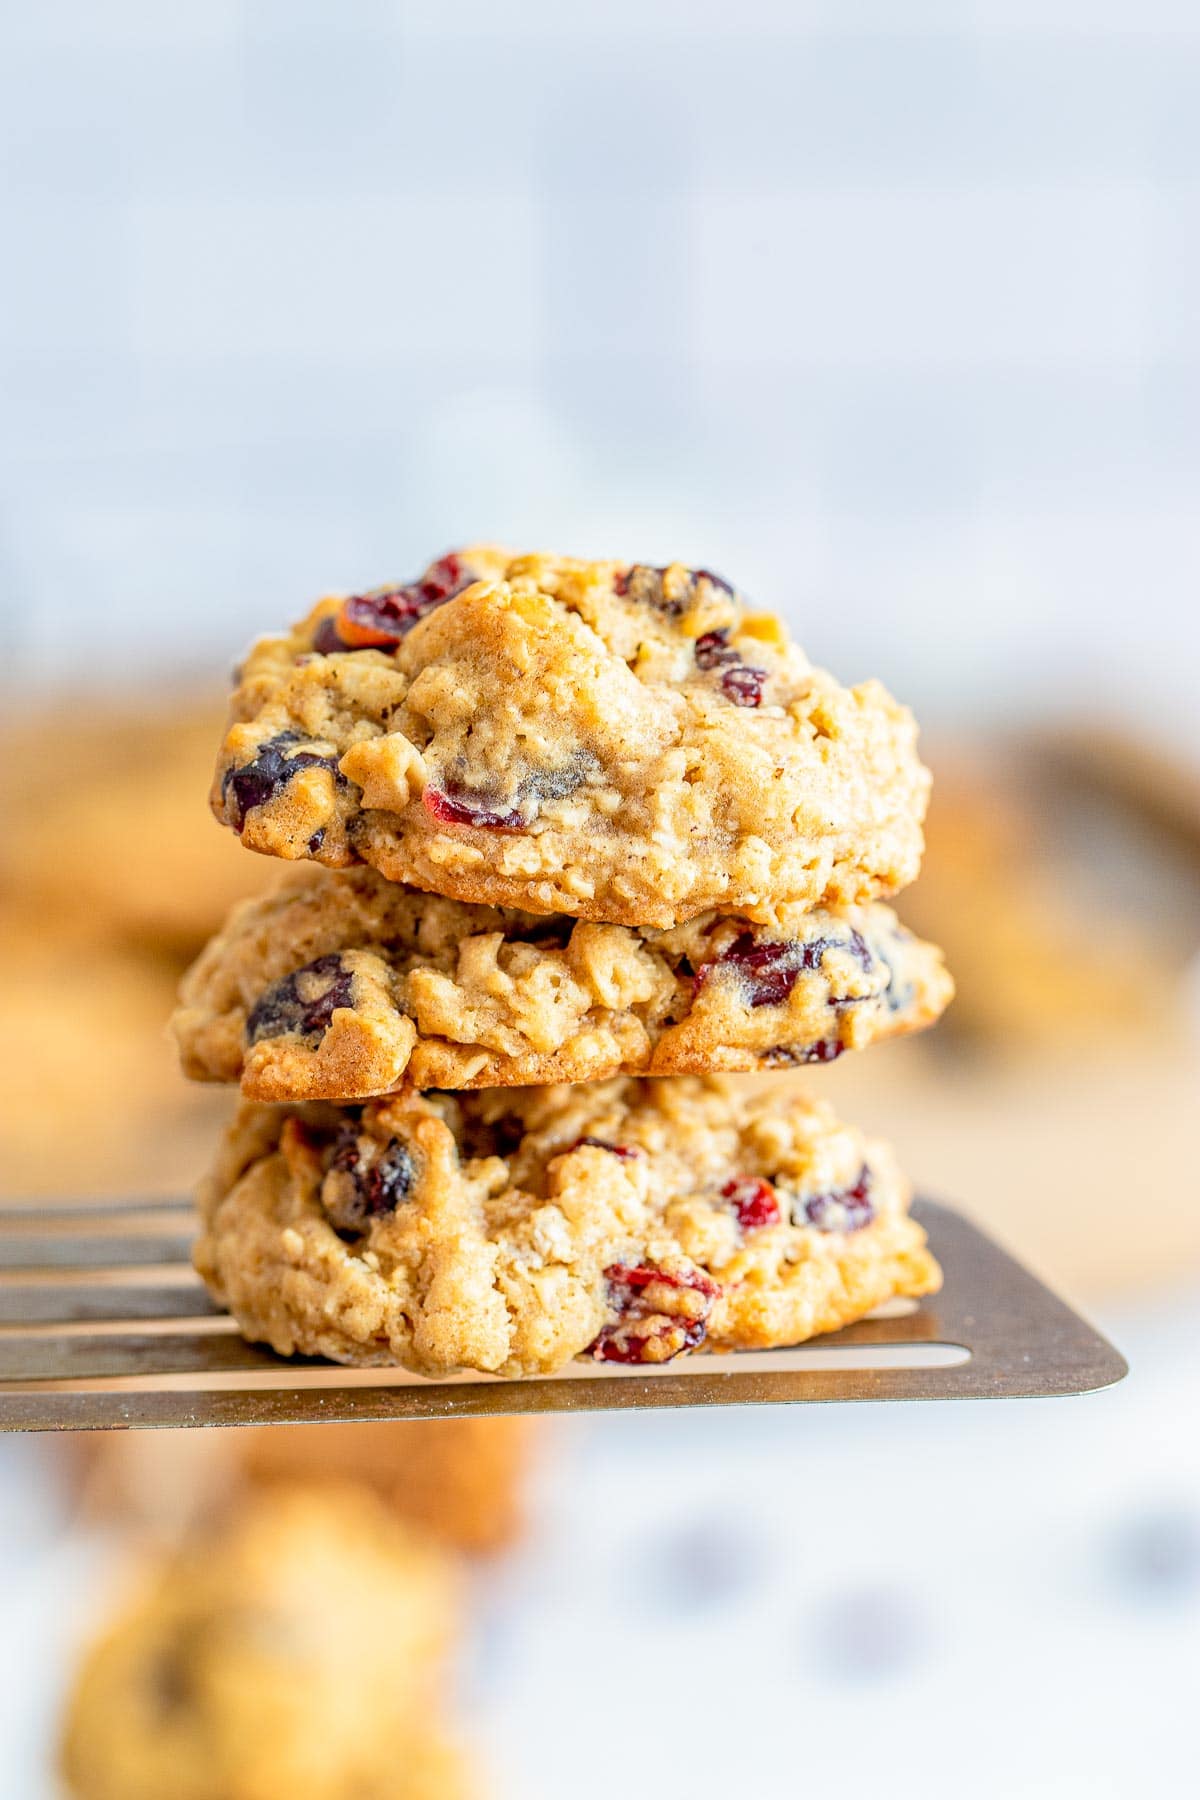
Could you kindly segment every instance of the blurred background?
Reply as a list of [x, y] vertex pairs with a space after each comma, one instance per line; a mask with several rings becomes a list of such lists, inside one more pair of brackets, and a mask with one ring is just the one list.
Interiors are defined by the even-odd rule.
[[[939, 1032], [811, 1075], [854, 1119], [893, 1135], [918, 1183], [975, 1213], [1115, 1336], [1135, 1369], [1120, 1392], [1071, 1403], [612, 1418], [520, 1442], [528, 1527], [473, 1573], [460, 1711], [498, 1796], [610, 1795], [609, 1721], [638, 1780], [783, 1799], [818, 1784], [935, 1797], [1140, 1795], [1151, 1743], [1165, 1792], [1186, 1787], [1200, 1630], [1200, 1187], [1193, 1158], [1200, 1070], [1200, 250], [1200, 13], [1182, 0], [741, 1], [357, 0], [43, 0], [0, 13], [0, 626], [0, 1191], [4, 1196], [184, 1192], [203, 1165], [228, 1101], [182, 1084], [161, 1034], [176, 980], [233, 899], [274, 877], [210, 821], [204, 802], [230, 663], [249, 637], [295, 618], [321, 591], [409, 578], [445, 548], [474, 539], [715, 567], [786, 618], [812, 658], [848, 681], [876, 674], [919, 711], [936, 782], [925, 873], [899, 910], [946, 947], [961, 995]], [[181, 1530], [198, 1496], [260, 1480], [261, 1454], [228, 1441], [114, 1451], [0, 1441], [0, 1797], [54, 1795], [49, 1746], [78, 1638], [132, 1540]], [[472, 1479], [502, 1498], [494, 1445], [440, 1457], [407, 1435], [379, 1453], [442, 1512]], [[294, 1475], [340, 1456], [316, 1429], [276, 1453]], [[723, 1730], [696, 1725], [696, 1667], [721, 1688]]]

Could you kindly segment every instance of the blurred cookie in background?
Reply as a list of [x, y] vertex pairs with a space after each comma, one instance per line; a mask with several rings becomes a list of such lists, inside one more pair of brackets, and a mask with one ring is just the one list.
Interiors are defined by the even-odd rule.
[[927, 849], [920, 879], [897, 903], [906, 924], [937, 937], [955, 974], [958, 993], [939, 1047], [955, 1055], [965, 1044], [1002, 1054], [1025, 1055], [1043, 1045], [1109, 1054], [1113, 1033], [1124, 1041], [1179, 1039], [1185, 1029], [1182, 974], [1200, 946], [1200, 838], [1189, 859], [1159, 833], [1146, 813], [1085, 783], [1045, 747], [1014, 742], [989, 748], [981, 743], [936, 746], [930, 756], [935, 775], [934, 797], [926, 827]]
[[845, 1058], [812, 1078], [838, 1105], [891, 1139], [922, 1192], [976, 1214], [1067, 1293], [1086, 1302], [1184, 1281], [1200, 1270], [1200, 1179], [1194, 1171], [1194, 1122], [1200, 1069], [1200, 779], [1143, 747], [1086, 731], [1014, 742], [933, 745], [934, 793], [923, 874], [897, 904], [907, 923], [943, 943], [958, 991], [941, 1029], [925, 1039], [882, 1046], [869, 1058]]
[[269, 886], [276, 876], [262, 860], [246, 856], [212, 819], [206, 804], [212, 738], [224, 712], [221, 697], [180, 694], [169, 708], [105, 705], [86, 714], [56, 709], [0, 728], [0, 1089], [0, 1199], [52, 1195], [77, 1198], [187, 1191], [202, 1170], [225, 1110], [182, 1079], [165, 1033], [179, 975], [237, 897]]
[[533, 1418], [505, 1417], [255, 1429], [239, 1435], [242, 1466], [249, 1481], [264, 1484], [301, 1477], [314, 1481], [336, 1471], [367, 1484], [405, 1518], [455, 1548], [474, 1554], [493, 1554], [513, 1544], [524, 1528], [529, 1473], [541, 1429]]
[[236, 899], [269, 887], [277, 876], [270, 866], [244, 854], [212, 818], [205, 800], [211, 778], [212, 742], [224, 716], [223, 696], [184, 692], [166, 706], [104, 704], [82, 716], [78, 707], [7, 724], [0, 732], [0, 814], [6, 822], [0, 849], [0, 905], [31, 907], [46, 934], [66, 929], [185, 963], [198, 952]]
[[136, 1195], [187, 1191], [210, 1158], [213, 1135], [220, 1129], [229, 1110], [180, 1076], [164, 1030], [174, 1002], [175, 970], [131, 948], [93, 941], [58, 922], [54, 929], [0, 906], [0, 1197]]
[[114, 1432], [81, 1434], [62, 1446], [86, 1516], [167, 1540], [225, 1508], [236, 1494], [302, 1479], [308, 1483], [355, 1481], [372, 1490], [397, 1515], [452, 1548], [473, 1555], [495, 1554], [516, 1542], [525, 1525], [529, 1478], [543, 1428], [527, 1417], [500, 1417], [361, 1424], [263, 1427], [233, 1431]]
[[391, 1800], [463, 1800], [478, 1790], [443, 1727], [450, 1655], [461, 1626], [458, 1582], [452, 1565], [369, 1492], [355, 1487], [300, 1486], [252, 1498], [216, 1532], [198, 1532], [171, 1555], [143, 1570], [136, 1586], [83, 1656], [66, 1707], [61, 1740], [61, 1771], [73, 1800]]

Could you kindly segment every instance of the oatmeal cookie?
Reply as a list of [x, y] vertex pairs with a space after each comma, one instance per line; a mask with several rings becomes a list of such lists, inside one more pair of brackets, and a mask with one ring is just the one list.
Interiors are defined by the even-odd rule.
[[275, 1490], [253, 1503], [222, 1534], [201, 1536], [159, 1567], [85, 1658], [68, 1705], [60, 1757], [66, 1784], [77, 1800], [370, 1800], [460, 1800], [474, 1790], [464, 1764], [438, 1731], [444, 1660], [458, 1621], [457, 1583], [438, 1552], [410, 1538], [382, 1503], [358, 1488]]
[[931, 1024], [948, 1002], [952, 986], [937, 949], [910, 936], [884, 905], [795, 913], [769, 928], [710, 912], [665, 932], [486, 908], [422, 894], [362, 869], [344, 872], [302, 871], [277, 894], [239, 906], [185, 979], [173, 1024], [185, 1071], [193, 1078], [241, 1082], [246, 1097], [263, 1101], [354, 1100], [410, 1087], [460, 1088], [588, 1081], [620, 1073], [661, 1075], [759, 1069], [833, 1060], [840, 1052]]
[[355, 1108], [242, 1106], [202, 1194], [196, 1265], [218, 1301], [230, 1308], [245, 1333], [284, 1354], [303, 1352], [357, 1365], [400, 1365], [433, 1378], [468, 1368], [508, 1376], [546, 1374], [585, 1351], [598, 1360], [657, 1364], [698, 1346], [757, 1348], [790, 1344], [851, 1322], [893, 1296], [936, 1290], [941, 1277], [919, 1226], [907, 1215], [908, 1188], [887, 1148], [838, 1123], [828, 1106], [796, 1094], [754, 1091], [718, 1080], [669, 1079], [402, 1096]]
[[810, 664], [774, 616], [751, 613], [728, 583], [707, 571], [472, 549], [444, 557], [412, 585], [321, 601], [289, 635], [260, 641], [242, 668], [211, 797], [216, 814], [254, 850], [291, 860], [313, 859], [335, 868], [365, 861], [389, 878], [461, 900], [664, 929], [715, 907], [770, 924], [779, 908], [860, 903], [898, 891], [917, 874], [928, 785], [911, 715], [872, 680], [848, 690]]

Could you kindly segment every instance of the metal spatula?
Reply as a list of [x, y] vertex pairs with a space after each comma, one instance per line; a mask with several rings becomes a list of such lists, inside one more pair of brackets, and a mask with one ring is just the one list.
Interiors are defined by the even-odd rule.
[[233, 1321], [215, 1310], [188, 1262], [194, 1218], [187, 1201], [133, 1205], [42, 1206], [0, 1211], [0, 1429], [29, 1430], [242, 1425], [746, 1403], [1059, 1396], [1098, 1390], [1123, 1378], [1128, 1365], [1109, 1343], [964, 1217], [926, 1200], [915, 1207], [946, 1274], [943, 1293], [925, 1301], [896, 1303], [863, 1322], [796, 1348], [764, 1352], [691, 1355], [655, 1370], [579, 1361], [551, 1378], [518, 1381], [471, 1375], [437, 1383], [393, 1370], [350, 1370], [306, 1358], [285, 1359], [240, 1337]]

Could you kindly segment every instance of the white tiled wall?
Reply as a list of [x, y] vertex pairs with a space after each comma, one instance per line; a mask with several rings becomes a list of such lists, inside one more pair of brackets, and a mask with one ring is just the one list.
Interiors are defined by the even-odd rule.
[[876, 670], [936, 718], [1106, 703], [1197, 746], [1200, 411], [1200, 8], [1180, 0], [882, 0], [806, 5], [779, 0], [184, 0], [42, 0], [3, 12], [0, 64], [0, 604], [10, 673], [52, 677], [222, 665], [246, 636], [292, 615], [321, 588], [403, 576], [456, 538], [478, 535], [712, 564], [788, 610], [811, 651], [850, 677]]

